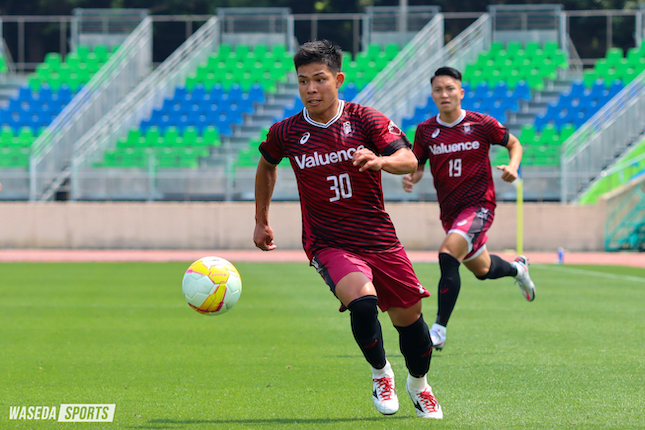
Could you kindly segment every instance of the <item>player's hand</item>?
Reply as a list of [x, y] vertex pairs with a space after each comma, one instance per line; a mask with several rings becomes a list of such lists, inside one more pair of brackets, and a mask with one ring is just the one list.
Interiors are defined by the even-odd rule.
[[414, 188], [413, 176], [412, 174], [408, 174], [403, 176], [402, 181], [403, 188], [405, 192], [411, 193], [412, 192]]
[[507, 165], [497, 165], [496, 167], [497, 169], [502, 171], [502, 175], [501, 178], [506, 182], [511, 183], [515, 181], [518, 177], [518, 174], [517, 169], [513, 169], [511, 168]]
[[362, 172], [369, 169], [375, 171], [381, 170], [382, 166], [382, 161], [380, 156], [379, 156], [369, 149], [364, 148], [355, 152], [353, 156], [353, 165], [359, 167], [359, 171]]
[[253, 237], [255, 245], [259, 248], [264, 251], [269, 251], [277, 248], [273, 241], [274, 235], [272, 228], [268, 225], [256, 224]]

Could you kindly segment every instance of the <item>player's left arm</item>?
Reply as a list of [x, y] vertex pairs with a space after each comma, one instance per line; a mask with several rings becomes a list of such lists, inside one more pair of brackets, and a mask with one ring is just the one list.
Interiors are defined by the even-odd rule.
[[510, 183], [514, 181], [518, 178], [518, 171], [522, 158], [523, 150], [518, 138], [509, 133], [509, 138], [505, 148], [508, 150], [510, 160], [507, 165], [497, 165], [496, 168], [502, 171], [502, 180]]
[[407, 147], [401, 147], [393, 153], [389, 155], [379, 156], [369, 149], [365, 148], [359, 150], [354, 153], [353, 160], [353, 165], [359, 167], [359, 171], [362, 172], [369, 169], [374, 171], [383, 170], [392, 174], [407, 174], [417, 171], [418, 161], [412, 150]]

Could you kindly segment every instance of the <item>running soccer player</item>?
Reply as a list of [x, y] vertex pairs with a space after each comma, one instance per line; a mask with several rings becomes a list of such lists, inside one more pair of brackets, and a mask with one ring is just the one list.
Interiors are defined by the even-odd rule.
[[492, 144], [506, 146], [510, 159], [509, 164], [496, 166], [502, 173], [501, 178], [508, 183], [516, 180], [522, 156], [522, 147], [518, 139], [496, 120], [490, 116], [461, 109], [461, 101], [464, 96], [461, 73], [454, 68], [442, 67], [437, 70], [431, 79], [432, 97], [439, 110], [439, 114], [419, 124], [415, 134], [413, 151], [419, 160], [416, 172], [403, 176], [403, 189], [411, 193], [414, 186], [424, 176], [425, 162], [429, 160], [440, 207], [440, 217], [446, 236], [439, 248], [439, 262], [441, 275], [438, 287], [438, 311], [436, 321], [431, 328], [431, 336], [435, 349], [442, 350], [446, 340], [446, 327], [457, 300], [461, 285], [459, 267], [462, 262], [480, 280], [514, 276], [524, 297], [531, 302], [535, 297], [535, 287], [528, 273], [528, 259], [522, 255], [510, 263], [495, 255], [489, 254], [486, 248], [487, 233], [493, 221], [496, 203], [491, 164], [489, 160], [489, 150]]
[[338, 99], [338, 90], [345, 78], [341, 70], [342, 50], [325, 39], [302, 44], [294, 57], [299, 93], [305, 108], [299, 113], [274, 124], [259, 147], [262, 156], [257, 168], [255, 187], [256, 215], [254, 242], [257, 247], [266, 251], [275, 250], [274, 233], [269, 224], [269, 207], [277, 175], [277, 165], [284, 157], [288, 158], [295, 173], [301, 202], [303, 247], [312, 265], [322, 277], [334, 295], [348, 308], [353, 335], [365, 358], [372, 367], [372, 399], [377, 410], [386, 415], [397, 413], [399, 407], [392, 368], [385, 354], [382, 331], [378, 318], [378, 308], [387, 313], [399, 334], [400, 347], [408, 370], [406, 389], [413, 402], [419, 417], [441, 419], [443, 414], [426, 377], [431, 361], [432, 345], [427, 325], [422, 316], [422, 299], [430, 293], [420, 284], [404, 249], [399, 241], [389, 215], [385, 212], [381, 182], [381, 170], [394, 174], [405, 174], [415, 171], [417, 162], [408, 139], [392, 121], [376, 110]]

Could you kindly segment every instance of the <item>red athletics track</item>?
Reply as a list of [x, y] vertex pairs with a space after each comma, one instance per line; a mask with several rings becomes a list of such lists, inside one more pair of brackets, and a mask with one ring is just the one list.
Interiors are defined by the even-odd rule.
[[[233, 262], [299, 262], [308, 263], [303, 250], [276, 250], [268, 252], [257, 250], [79, 250], [57, 249], [14, 249], [12, 250], [0, 250], [0, 262], [153, 262], [191, 262], [207, 255], [216, 255]], [[564, 264], [619, 265], [645, 268], [645, 253], [637, 253], [565, 252]], [[551, 252], [525, 252], [531, 263], [539, 263], [550, 264], [556, 262], [557, 254], [555, 250]], [[413, 262], [437, 262], [437, 251], [409, 251], [408, 254]], [[514, 259], [516, 254], [508, 252], [497, 253], [506, 260]]]

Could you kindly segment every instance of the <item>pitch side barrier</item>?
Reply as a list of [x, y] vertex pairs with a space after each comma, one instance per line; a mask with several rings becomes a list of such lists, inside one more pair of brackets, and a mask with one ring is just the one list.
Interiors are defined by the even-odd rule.
[[645, 71], [636, 78], [563, 143], [561, 157], [561, 202], [566, 203], [578, 201], [591, 184], [594, 179], [619, 160], [619, 156], [633, 144], [641, 141], [645, 136]]
[[69, 177], [73, 145], [116, 104], [136, 86], [150, 71], [152, 63], [152, 19], [146, 16], [106, 63], [89, 81], [37, 139], [33, 142], [30, 163], [29, 199], [33, 201], [38, 200], [49, 200]]
[[484, 14], [448, 44], [443, 47], [443, 16], [439, 14], [428, 23], [382, 72], [357, 95], [354, 101], [377, 109], [384, 113], [397, 123], [401, 124], [403, 117], [410, 115], [415, 107], [426, 102], [431, 90], [429, 79], [436, 69], [442, 66], [451, 66], [463, 71], [466, 64], [475, 61], [479, 52], [488, 49], [492, 41], [492, 22], [489, 14]]
[[[167, 59], [106, 115], [91, 128], [74, 146], [74, 155], [72, 162], [71, 200], [88, 199], [143, 199], [154, 200], [159, 182], [159, 177], [152, 158], [147, 169], [124, 169], [94, 168], [93, 164], [101, 159], [105, 149], [114, 148], [118, 139], [126, 136], [129, 128], [137, 128], [141, 120], [149, 116], [155, 106], [160, 105], [166, 97], [172, 96], [176, 87], [185, 82], [188, 75], [196, 69], [199, 64], [206, 62], [210, 53], [214, 52], [219, 44], [219, 22], [215, 15], [205, 23], [192, 35]], [[186, 173], [182, 171], [176, 177], [166, 178], [177, 187], [185, 186]]]

